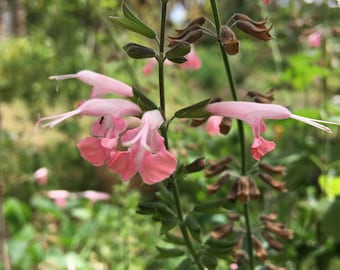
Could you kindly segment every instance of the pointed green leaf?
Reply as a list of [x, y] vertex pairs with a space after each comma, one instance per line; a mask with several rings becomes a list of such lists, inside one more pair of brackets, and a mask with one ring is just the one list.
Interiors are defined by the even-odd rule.
[[133, 87], [133, 92], [134, 96], [131, 98], [130, 99], [141, 107], [144, 111], [153, 110], [157, 109], [157, 107], [153, 102], [152, 100], [151, 100], [140, 91], [138, 89], [134, 88]]
[[208, 99], [207, 99], [177, 111], [175, 114], [175, 117], [180, 118], [203, 118], [208, 117], [211, 115], [210, 113], [206, 111], [205, 107], [214, 100], [210, 98]]
[[157, 256], [159, 258], [168, 258], [177, 257], [181, 256], [185, 254], [183, 250], [174, 248], [165, 248], [156, 246], [157, 249], [159, 253]]
[[156, 33], [144, 24], [138, 23], [134, 21], [124, 17], [120, 17], [110, 16], [109, 18], [115, 23], [121, 27], [131, 31], [135, 32], [144, 36], [151, 39], [155, 39], [156, 37]]
[[[186, 42], [181, 42], [183, 43], [178, 43], [173, 47], [167, 51], [165, 57], [171, 61], [172, 61], [172, 59], [182, 58], [187, 54], [190, 52], [190, 44]], [[185, 57], [184, 59], [186, 60]]]
[[192, 265], [193, 267], [193, 263], [191, 259], [189, 258], [187, 258], [183, 260], [175, 269], [176, 270], [190, 270], [191, 268]]
[[157, 196], [170, 207], [172, 207], [175, 203], [173, 195], [165, 186], [164, 184], [160, 183], [159, 187], [159, 191], [157, 192]]
[[198, 242], [201, 242], [201, 227], [196, 218], [192, 215], [188, 215], [185, 219], [185, 224], [186, 224], [188, 228], [190, 233], [194, 239]]
[[187, 60], [185, 57], [179, 57], [175, 58], [167, 59], [170, 61], [177, 64], [182, 64], [188, 61]]
[[222, 208], [227, 199], [223, 198], [212, 202], [208, 202], [195, 205], [193, 211], [199, 212], [216, 213], [223, 213], [227, 211], [223, 208]]
[[201, 260], [203, 264], [208, 270], [212, 270], [216, 269], [217, 265], [217, 260], [215, 256], [212, 256], [208, 254], [204, 254], [201, 256]]
[[160, 234], [162, 235], [166, 233], [175, 227], [178, 223], [178, 219], [175, 217], [167, 217], [161, 216], [160, 219], [161, 225]]
[[129, 57], [133, 58], [134, 59], [139, 59], [150, 58], [155, 57], [156, 53], [150, 48], [134, 43], [128, 43], [122, 48], [125, 50]]
[[168, 231], [165, 235], [164, 239], [163, 240], [167, 242], [172, 243], [176, 245], [186, 245], [186, 244], [183, 238], [175, 235], [169, 232]]

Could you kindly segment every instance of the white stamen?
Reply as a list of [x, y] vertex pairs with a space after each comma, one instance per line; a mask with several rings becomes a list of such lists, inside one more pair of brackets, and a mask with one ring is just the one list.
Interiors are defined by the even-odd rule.
[[319, 120], [305, 117], [292, 114], [291, 114], [290, 118], [292, 118], [299, 121], [303, 122], [320, 129], [328, 133], [332, 133], [332, 131], [327, 127], [321, 124], [318, 123], [321, 123], [330, 124], [339, 126], [340, 124], [338, 123], [327, 121]]

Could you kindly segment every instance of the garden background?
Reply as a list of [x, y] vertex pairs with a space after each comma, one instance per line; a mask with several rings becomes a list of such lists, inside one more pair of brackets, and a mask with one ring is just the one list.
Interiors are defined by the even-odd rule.
[[[140, 197], [153, 198], [155, 189], [141, 184], [138, 177], [129, 183], [122, 183], [118, 177], [106, 169], [92, 166], [80, 157], [76, 144], [89, 130], [90, 122], [71, 119], [54, 129], [41, 129], [36, 134], [33, 129], [39, 115], [49, 115], [62, 112], [74, 107], [78, 101], [87, 98], [90, 88], [75, 80], [58, 83], [47, 79], [50, 75], [73, 73], [85, 69], [94, 70], [140, 88], [149, 96], [157, 96], [157, 71], [143, 76], [143, 67], [147, 61], [128, 59], [122, 47], [129, 42], [145, 42], [142, 37], [117, 27], [109, 20], [109, 16], [121, 14], [121, 2], [113, 0], [75, 0], [71, 1], [29, 0], [0, 0], [0, 7], [0, 122], [0, 181], [1, 211], [0, 234], [1, 254], [0, 269], [132, 269], [174, 269], [178, 262], [157, 257], [158, 229], [150, 218], [136, 214], [136, 208]], [[340, 47], [339, 2], [335, 0], [272, 0], [268, 6], [261, 1], [224, 1], [218, 1], [223, 22], [234, 13], [244, 13], [257, 20], [268, 17], [273, 26], [272, 34], [275, 38], [267, 43], [240, 35], [241, 47], [240, 53], [230, 58], [240, 99], [245, 99], [247, 91], [259, 91], [275, 89], [275, 103], [292, 108], [295, 114], [340, 122]], [[294, 231], [294, 239], [285, 242], [284, 251], [270, 253], [272, 263], [291, 269], [340, 269], [340, 199], [340, 144], [339, 129], [332, 128], [333, 133], [328, 135], [299, 123], [288, 121], [268, 122], [269, 135], [277, 142], [277, 149], [264, 159], [287, 166], [283, 180], [287, 182], [288, 192], [279, 194], [274, 191], [263, 190], [261, 201], [253, 206], [252, 214], [276, 212], [284, 224]], [[184, 70], [175, 65], [166, 67], [167, 95], [171, 113], [194, 102], [213, 96], [229, 96], [228, 88], [218, 47], [212, 39], [205, 37], [194, 45], [202, 64], [197, 70]], [[237, 134], [234, 126], [227, 140], [223, 137], [212, 138], [202, 127], [188, 129], [188, 123], [179, 120], [175, 129], [170, 132], [172, 147], [181, 160], [191, 161], [198, 156], [204, 156], [208, 159], [225, 155], [238, 155]], [[173, 34], [175, 28], [182, 28], [192, 19], [202, 15], [212, 21], [209, 1], [187, 0], [183, 1], [170, 1], [168, 28], [169, 34]], [[184, 204], [189, 210], [193, 202], [203, 202], [211, 198], [205, 187], [214, 181], [201, 173], [192, 174], [182, 187]], [[159, 1], [131, 0], [126, 2], [152, 29], [159, 29]], [[66, 190], [72, 193], [64, 206], [56, 205], [47, 193], [52, 190]], [[110, 200], [100, 201], [83, 196], [90, 189], [110, 194]], [[48, 168], [48, 182], [43, 184], [38, 183], [33, 172], [42, 167]], [[214, 223], [223, 222], [224, 214], [215, 214]], [[247, 144], [251, 143], [251, 130], [246, 128]], [[216, 269], [229, 269], [222, 263]], [[237, 208], [237, 204], [230, 204], [229, 208]]]

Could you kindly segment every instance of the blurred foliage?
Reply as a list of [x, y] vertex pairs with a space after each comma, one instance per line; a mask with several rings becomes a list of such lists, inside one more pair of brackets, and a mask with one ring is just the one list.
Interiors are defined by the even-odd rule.
[[[154, 259], [157, 231], [152, 220], [135, 214], [140, 193], [117, 185], [115, 176], [94, 168], [81, 159], [75, 145], [88, 128], [80, 125], [78, 120], [69, 120], [58, 128], [58, 135], [43, 142], [30, 141], [32, 125], [24, 125], [23, 119], [14, 118], [1, 127], [1, 181], [5, 184], [2, 210], [6, 220], [9, 239], [8, 243], [13, 269], [66, 269], [66, 261], [73, 261], [78, 269], [174, 269], [180, 258], [174, 262]], [[50, 75], [76, 72], [83, 69], [91, 69], [141, 87], [148, 96], [157, 96], [156, 72], [149, 77], [141, 76], [143, 61], [127, 60], [122, 47], [129, 42], [139, 42], [141, 37], [118, 28], [108, 20], [108, 15], [121, 15], [120, 1], [103, 1], [87, 0], [65, 1], [25, 0], [27, 35], [15, 36], [2, 40], [0, 44], [0, 101], [11, 106], [12, 111], [23, 112], [34, 123], [39, 113], [73, 108], [76, 102], [88, 97], [90, 87], [74, 80], [57, 83], [47, 80]], [[308, 117], [329, 119], [340, 122], [338, 104], [334, 98], [340, 93], [339, 47], [338, 8], [328, 8], [326, 1], [273, 1], [268, 7], [257, 1], [220, 1], [222, 18], [224, 22], [235, 12], [245, 13], [257, 20], [267, 16], [274, 25], [275, 39], [268, 43], [258, 42], [237, 32], [241, 45], [240, 54], [230, 59], [240, 96], [244, 100], [246, 90], [266, 91], [272, 87], [276, 89], [275, 102], [290, 107], [295, 113]], [[284, 251], [280, 253], [270, 250], [270, 262], [292, 269], [339, 269], [339, 264], [339, 201], [338, 197], [340, 148], [338, 131], [327, 137], [318, 131], [292, 120], [268, 122], [267, 133], [277, 144], [277, 149], [263, 161], [287, 166], [286, 174], [283, 178], [287, 183], [289, 193], [279, 194], [257, 181], [262, 193], [260, 200], [252, 206], [252, 223], [259, 226], [258, 215], [263, 212], [277, 212], [282, 222], [295, 233], [293, 240], [284, 242]], [[182, 71], [175, 66], [167, 67], [167, 87], [170, 112], [212, 96], [228, 97], [229, 91], [216, 43], [207, 37], [195, 45], [203, 64], [199, 71]], [[171, 146], [182, 162], [187, 163], [202, 155], [211, 161], [231, 154], [234, 158], [236, 171], [239, 151], [235, 120], [229, 137], [210, 138], [202, 128], [189, 128], [190, 123], [176, 120], [170, 128]], [[207, 194], [205, 186], [214, 182], [216, 177], [208, 179], [200, 172], [189, 176], [181, 187], [186, 212], [199, 222], [202, 228], [196, 237], [206, 237], [214, 227], [228, 222], [224, 211], [241, 211], [240, 207], [228, 202], [222, 212], [211, 216], [193, 209], [193, 204], [224, 198], [231, 188], [231, 181], [215, 195]], [[65, 209], [60, 209], [43, 196], [43, 189], [66, 189], [76, 191], [88, 189], [101, 189], [111, 192], [111, 184], [115, 184], [112, 202], [91, 204], [84, 200], [72, 199]], [[132, 0], [126, 1], [151, 28], [158, 31], [158, 1]], [[208, 1], [199, 6], [196, 1], [186, 1], [190, 19], [203, 14], [211, 19]], [[32, 173], [42, 165], [50, 169], [50, 181], [45, 188], [37, 188]], [[311, 48], [308, 44], [308, 35], [316, 29], [323, 29], [324, 35], [321, 48]], [[247, 145], [250, 146], [251, 130], [246, 126]], [[177, 26], [169, 22], [168, 26], [170, 35]], [[9, 113], [1, 108], [2, 118], [6, 120]], [[255, 162], [248, 158], [249, 169]], [[13, 106], [19, 98], [21, 106]], [[219, 269], [225, 269], [223, 264], [218, 264]]]

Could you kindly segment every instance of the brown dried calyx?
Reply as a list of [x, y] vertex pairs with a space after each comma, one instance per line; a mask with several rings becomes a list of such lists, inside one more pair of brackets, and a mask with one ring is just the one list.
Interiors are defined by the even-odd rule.
[[256, 91], [249, 91], [247, 92], [247, 96], [253, 99], [255, 102], [259, 103], [263, 103], [268, 104], [273, 102], [274, 100], [274, 89], [271, 89], [271, 90], [265, 93], [264, 94]]
[[266, 261], [268, 255], [266, 250], [263, 247], [261, 242], [257, 237], [253, 236], [252, 240], [256, 255], [258, 258], [262, 263]]
[[238, 13], [236, 13], [230, 18], [235, 21], [233, 25], [236, 25], [239, 29], [248, 34], [256, 38], [264, 41], [268, 41], [272, 39], [272, 37], [269, 32], [272, 29], [273, 25], [269, 26], [268, 28], [265, 26], [267, 22], [267, 18], [264, 19], [260, 21], [256, 21], [252, 19], [246, 15]]
[[293, 239], [293, 231], [285, 227], [285, 225], [281, 223], [277, 223], [268, 221], [263, 221], [264, 228], [271, 233], [279, 237], [284, 239], [289, 240]]
[[219, 36], [221, 44], [224, 48], [228, 55], [234, 55], [238, 53], [239, 51], [239, 45], [240, 43], [235, 34], [230, 27], [226, 25], [223, 25], [220, 27]]
[[258, 199], [260, 195], [260, 191], [259, 191], [253, 178], [246, 176], [241, 176], [235, 180], [228, 195], [228, 199], [230, 202], [234, 202], [238, 200], [243, 203], [246, 203], [249, 199], [253, 200], [257, 200]]
[[221, 239], [230, 235], [233, 231], [233, 223], [231, 222], [229, 223], [228, 223], [215, 229], [215, 230], [210, 233], [210, 236], [213, 238], [217, 239]]
[[259, 166], [262, 171], [272, 174], [277, 175], [284, 175], [285, 173], [286, 167], [283, 165], [278, 165], [274, 166], [269, 164], [264, 163], [260, 163]]
[[208, 167], [205, 171], [205, 176], [209, 178], [217, 175], [228, 169], [228, 165], [232, 160], [232, 158], [231, 157], [227, 157], [217, 162], [212, 162], [211, 160]]
[[181, 29], [176, 29], [175, 31], [179, 34], [176, 36], [168, 36], [169, 42], [168, 46], [171, 47], [175, 46], [176, 44], [185, 42], [189, 43], [193, 43], [200, 39], [203, 35], [203, 31], [201, 27], [204, 23], [206, 18], [202, 17], [198, 17], [190, 22], [185, 28]]
[[264, 181], [267, 184], [275, 189], [280, 191], [283, 192], [288, 192], [288, 191], [285, 185], [286, 185], [286, 183], [282, 181], [279, 181], [275, 179], [270, 175], [266, 173], [260, 173], [259, 175], [260, 179]]
[[227, 174], [223, 176], [218, 180], [218, 181], [212, 184], [206, 186], [206, 188], [209, 194], [213, 194], [215, 193], [223, 187], [225, 183], [229, 180], [230, 176], [231, 175]]

